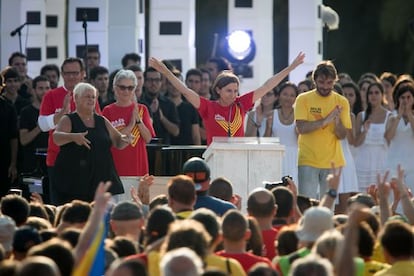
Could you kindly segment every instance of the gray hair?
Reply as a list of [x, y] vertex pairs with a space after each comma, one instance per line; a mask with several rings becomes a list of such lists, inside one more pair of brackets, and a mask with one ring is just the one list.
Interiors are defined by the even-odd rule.
[[291, 270], [288, 276], [332, 276], [334, 275], [333, 271], [333, 267], [329, 260], [322, 258], [315, 254], [310, 254], [303, 258], [298, 259], [293, 262]]
[[96, 88], [92, 85], [88, 83], [83, 82], [79, 82], [74, 88], [73, 92], [75, 96], [81, 96], [84, 92], [92, 90], [93, 91], [94, 91], [96, 97], [97, 92]]
[[136, 85], [137, 87], [137, 79], [135, 74], [133, 71], [124, 69], [120, 69], [116, 74], [113, 81], [113, 86], [115, 86], [118, 82], [119, 81], [123, 79], [131, 79], [133, 82], [135, 87]]
[[201, 259], [194, 251], [189, 248], [185, 247], [181, 247], [167, 252], [162, 258], [160, 264], [162, 275], [167, 276], [195, 276], [203, 274], [203, 263]]

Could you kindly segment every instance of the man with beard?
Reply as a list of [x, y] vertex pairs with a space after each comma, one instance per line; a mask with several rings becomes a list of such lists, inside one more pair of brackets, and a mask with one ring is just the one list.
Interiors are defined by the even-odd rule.
[[343, 167], [345, 163], [340, 140], [345, 138], [347, 133], [347, 129], [351, 129], [350, 107], [346, 98], [333, 91], [333, 87], [337, 79], [337, 72], [335, 67], [331, 61], [322, 61], [317, 66], [313, 73], [313, 79], [317, 88], [299, 95], [297, 99], [294, 112], [297, 128], [299, 133], [298, 142], [298, 167], [299, 193], [313, 198], [317, 198], [318, 187], [321, 194], [325, 192], [332, 197], [336, 198], [337, 191], [332, 189], [327, 191], [326, 177], [330, 172], [333, 162], [337, 168]]
[[[43, 96], [50, 88], [50, 84], [48, 78], [45, 76], [37, 76], [32, 83], [32, 104], [22, 109], [20, 116], [19, 126], [20, 142], [22, 146], [22, 157], [21, 172], [26, 173], [32, 172], [36, 167], [36, 156], [35, 154], [38, 149], [47, 149], [48, 141], [48, 133], [42, 131], [38, 125], [37, 121], [39, 114], [40, 103], [41, 103]], [[46, 169], [45, 166], [41, 169]]]
[[175, 137], [179, 135], [179, 119], [176, 107], [174, 103], [166, 97], [160, 94], [162, 78], [161, 73], [150, 67], [144, 73], [144, 86], [145, 90], [141, 100], [148, 108], [153, 121], [153, 126], [157, 137], [162, 139], [163, 144], [171, 144], [171, 136]]

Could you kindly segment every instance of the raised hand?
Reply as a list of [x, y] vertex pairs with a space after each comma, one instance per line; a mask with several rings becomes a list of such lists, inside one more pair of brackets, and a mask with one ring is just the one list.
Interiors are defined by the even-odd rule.
[[377, 181], [378, 193], [380, 198], [386, 198], [388, 201], [388, 197], [391, 189], [390, 185], [387, 181], [389, 173], [389, 171], [386, 171], [382, 178], [380, 174], [377, 174]]
[[342, 107], [337, 105], [325, 118], [324, 121], [324, 125], [326, 125], [334, 121], [335, 121], [339, 120], [340, 123], [340, 121], [340, 115], [342, 111]]
[[337, 190], [339, 186], [341, 174], [342, 172], [342, 167], [338, 168], [335, 167], [335, 163], [333, 161], [331, 164], [331, 171], [332, 171], [327, 177], [327, 184], [329, 189], [333, 189]]
[[95, 192], [94, 203], [95, 201], [94, 207], [98, 212], [103, 213], [105, 212], [109, 201], [111, 197], [111, 195], [108, 191], [111, 185], [111, 184], [110, 180], [106, 182], [100, 182]]
[[70, 104], [72, 96], [72, 93], [68, 92], [65, 96], [64, 99], [62, 109], [63, 114], [71, 113], [70, 112]]
[[367, 132], [368, 131], [370, 127], [371, 122], [369, 119], [367, 120], [363, 123], [363, 128], [364, 132]]
[[137, 193], [139, 198], [143, 204], [148, 205], [150, 200], [150, 185], [151, 187], [154, 183], [154, 179], [155, 179], [153, 175], [146, 174], [141, 178], [138, 186]]
[[298, 56], [297, 56], [291, 64], [295, 69], [296, 67], [304, 62], [305, 54], [303, 52], [299, 52]]
[[32, 192], [34, 193], [31, 193], [30, 198], [30, 202], [38, 203], [43, 205], [43, 200], [40, 194], [36, 192]]
[[149, 68], [150, 67], [151, 67], [162, 73], [164, 70], [168, 70], [164, 64], [159, 60], [153, 57], [150, 57], [148, 61]]

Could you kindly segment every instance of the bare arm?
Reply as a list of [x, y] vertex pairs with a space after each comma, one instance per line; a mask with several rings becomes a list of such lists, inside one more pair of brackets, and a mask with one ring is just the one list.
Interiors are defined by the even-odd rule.
[[101, 182], [98, 187], [96, 191], [94, 200], [95, 204], [89, 217], [87, 223], [80, 236], [79, 241], [75, 249], [75, 264], [79, 264], [83, 257], [87, 252], [89, 248], [91, 242], [98, 231], [100, 225], [104, 220], [105, 213], [107, 208], [107, 205], [111, 197], [111, 193], [107, 192], [111, 184], [109, 181], [105, 183]]
[[190, 89], [167, 68], [162, 62], [157, 59], [153, 57], [150, 57], [148, 63], [149, 66], [154, 68], [159, 72], [164, 75], [177, 90], [197, 109], [199, 108], [200, 104], [200, 96], [194, 91]]
[[[135, 109], [134, 107], [133, 117], [131, 121], [133, 126], [136, 124], [140, 132], [141, 136], [147, 144], [148, 143], [149, 143], [152, 138], [151, 134], [149, 130], [140, 116], [138, 110], [138, 106], [136, 105]], [[132, 129], [132, 127], [131, 126], [131, 131], [128, 133], [131, 133]], [[129, 134], [127, 133], [122, 133], [127, 135]]]
[[390, 189], [389, 183], [385, 183], [388, 177], [389, 171], [388, 172], [387, 170], [382, 179], [380, 174], [377, 175], [377, 181], [379, 196], [380, 217], [381, 224], [384, 225], [387, 220], [390, 216], [391, 212], [388, 199], [389, 195]]
[[[328, 175], [327, 179], [328, 189], [332, 189], [336, 191], [337, 191], [339, 186], [340, 178], [342, 172], [342, 168], [336, 168], [334, 163], [331, 164], [332, 169], [332, 173]], [[329, 208], [330, 210], [333, 206], [335, 200], [336, 199], [331, 196], [325, 193], [321, 200], [319, 206], [323, 206]], [[320, 191], [323, 192], [325, 191]]]
[[336, 250], [334, 262], [336, 274], [337, 276], [341, 276], [356, 275], [356, 269], [354, 261], [354, 257], [358, 256], [357, 243], [359, 239], [359, 224], [363, 221], [369, 216], [370, 210], [359, 205], [353, 210], [349, 216], [347, 226], [345, 229], [344, 237], [345, 242], [342, 243], [342, 246], [339, 246]]
[[339, 114], [335, 119], [335, 126], [334, 131], [337, 138], [342, 140], [342, 139], [346, 138], [347, 134], [347, 130], [342, 123], [341, 118], [340, 120]]
[[255, 137], [256, 135], [257, 130], [259, 126], [254, 120], [254, 115], [255, 111], [252, 111], [248, 113], [247, 118], [247, 122], [245, 134], [246, 137]]
[[401, 119], [401, 116], [399, 115], [392, 115], [394, 116], [389, 116], [389, 117], [386, 124], [386, 129], [384, 134], [384, 138], [387, 140], [388, 146], [391, 142], [391, 141], [395, 136], [398, 125]]
[[280, 71], [280, 72], [273, 76], [269, 79], [260, 87], [255, 90], [253, 96], [253, 102], [257, 101], [259, 99], [265, 95], [266, 93], [270, 91], [281, 82], [284, 78], [288, 76], [291, 71], [292, 71], [298, 66], [304, 62], [305, 54], [302, 52], [300, 52], [293, 62], [287, 67]]
[[67, 114], [70, 113], [70, 105], [72, 94], [73, 93], [69, 92], [65, 95], [62, 108], [59, 112], [54, 114], [53, 119], [54, 124], [57, 125], [62, 117]]
[[354, 134], [355, 128], [355, 122], [356, 124], [355, 119], [356, 119], [354, 114], [352, 112], [351, 114], [351, 118], [352, 128], [347, 130], [347, 138], [348, 142], [350, 145], [354, 145], [355, 139], [355, 132]]
[[91, 143], [86, 137], [86, 136], [88, 132], [87, 131], [80, 133], [71, 133], [72, 128], [71, 123], [71, 122], [68, 116], [64, 116], [59, 122], [53, 134], [53, 140], [56, 144], [56, 145], [60, 146], [73, 142], [80, 146], [84, 146], [90, 149], [90, 145]]
[[[369, 120], [363, 122], [362, 113], [361, 111], [357, 116], [356, 123], [355, 131], [355, 135], [354, 146], [360, 146], [365, 140], [366, 135], [370, 125]], [[363, 130], [361, 130], [362, 128], [363, 125]]]
[[404, 182], [404, 171], [403, 169], [399, 164], [397, 168], [398, 175], [397, 182], [397, 186], [401, 195], [400, 198], [404, 213], [408, 220], [411, 225], [414, 225], [414, 207], [410, 199], [410, 197]]
[[114, 127], [112, 125], [107, 118], [103, 117], [105, 121], [105, 125], [108, 131], [113, 145], [118, 149], [122, 149], [129, 145], [129, 144], [133, 137], [131, 137], [131, 133], [125, 134], [123, 134], [120, 132]]
[[315, 121], [296, 120], [296, 124], [299, 134], [306, 134], [325, 127], [331, 123], [334, 123], [334, 129], [335, 135], [339, 138], [337, 139], [342, 139], [346, 137], [347, 129], [343, 125], [340, 116], [342, 109], [340, 106], [336, 106], [326, 117]]

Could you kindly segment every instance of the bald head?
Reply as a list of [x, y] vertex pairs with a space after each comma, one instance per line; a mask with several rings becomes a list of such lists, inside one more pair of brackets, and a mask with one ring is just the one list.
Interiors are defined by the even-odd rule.
[[276, 209], [276, 202], [273, 194], [269, 191], [263, 188], [257, 188], [251, 192], [248, 198], [247, 203], [247, 208], [249, 215], [256, 217], [266, 217], [273, 216]]

